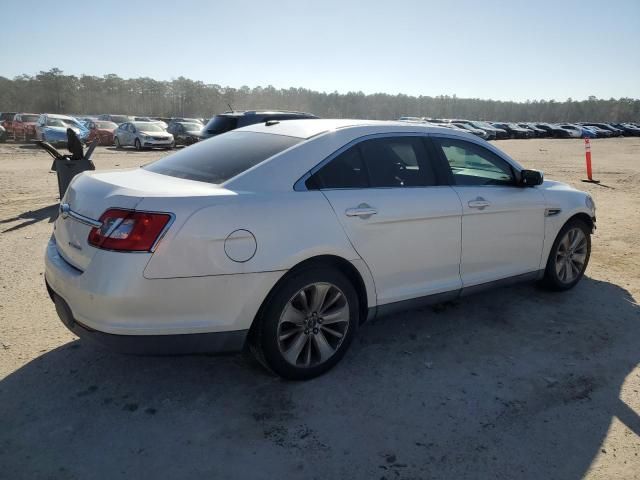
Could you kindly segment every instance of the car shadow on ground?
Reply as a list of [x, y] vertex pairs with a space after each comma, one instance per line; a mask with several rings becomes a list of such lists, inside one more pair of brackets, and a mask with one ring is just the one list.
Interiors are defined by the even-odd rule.
[[618, 418], [633, 435], [640, 435], [640, 418], [621, 398], [621, 387], [640, 359], [640, 312], [631, 294], [617, 285], [585, 278], [573, 291], [557, 294], [525, 285], [479, 294], [446, 307], [409, 312], [377, 320], [362, 328], [350, 352], [334, 370], [316, 380], [294, 383], [271, 377], [244, 356], [133, 357], [111, 354], [76, 340], [44, 354], [0, 381], [0, 463], [5, 478], [474, 478], [582, 478], [600, 451], [611, 422]]
[[4, 224], [22, 220], [22, 222], [14, 226], [4, 230], [2, 230], [2, 233], [6, 233], [24, 228], [46, 219], [50, 223], [54, 222], [58, 215], [59, 209], [59, 203], [55, 203], [35, 210], [30, 210], [10, 218], [0, 220], [0, 224]]

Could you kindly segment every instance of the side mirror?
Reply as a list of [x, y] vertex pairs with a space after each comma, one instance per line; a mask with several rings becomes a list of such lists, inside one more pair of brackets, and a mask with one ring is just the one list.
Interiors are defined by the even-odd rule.
[[525, 170], [520, 171], [520, 186], [532, 186], [541, 185], [543, 182], [543, 174], [541, 171], [533, 170]]

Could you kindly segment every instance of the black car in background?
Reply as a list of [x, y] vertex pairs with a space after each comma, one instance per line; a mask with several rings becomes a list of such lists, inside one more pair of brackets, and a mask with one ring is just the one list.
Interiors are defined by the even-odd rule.
[[540, 122], [542, 123], [534, 123], [533, 125], [538, 128], [545, 130], [547, 132], [547, 136], [555, 138], [569, 138], [568, 132], [556, 125]]
[[637, 126], [629, 123], [615, 123], [617, 124], [612, 124], [612, 126], [618, 129], [622, 130], [625, 136], [640, 136], [640, 127]]
[[2, 143], [6, 142], [8, 136], [6, 130], [3, 126], [0, 125], [0, 143]]
[[548, 134], [546, 130], [539, 128], [534, 125], [530, 123], [519, 123], [517, 124], [523, 128], [525, 128], [531, 130], [536, 138], [542, 138], [548, 136]]
[[202, 132], [203, 126], [200, 122], [174, 121], [167, 126], [167, 132], [173, 134], [175, 145], [190, 145], [199, 141], [202, 139]]
[[208, 138], [232, 130], [253, 124], [271, 121], [298, 119], [314, 119], [319, 117], [305, 112], [284, 111], [252, 110], [254, 111], [228, 111], [214, 116], [209, 121], [203, 130], [203, 137]]
[[491, 124], [495, 127], [505, 130], [509, 134], [510, 138], [523, 139], [532, 138], [534, 134], [531, 130], [520, 127], [517, 123], [502, 123], [492, 122]]

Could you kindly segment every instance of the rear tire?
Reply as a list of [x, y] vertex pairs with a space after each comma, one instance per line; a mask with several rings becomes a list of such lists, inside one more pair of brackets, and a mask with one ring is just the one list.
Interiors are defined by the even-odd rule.
[[284, 378], [292, 380], [304, 380], [316, 377], [331, 369], [344, 355], [356, 333], [359, 322], [359, 300], [356, 290], [349, 280], [338, 270], [322, 266], [314, 266], [292, 273], [282, 281], [267, 299], [252, 328], [249, 341], [250, 349], [258, 361], [269, 370]]
[[567, 222], [559, 232], [550, 252], [542, 284], [550, 290], [561, 291], [573, 288], [581, 279], [588, 265], [591, 249], [591, 228], [583, 221], [577, 218]]

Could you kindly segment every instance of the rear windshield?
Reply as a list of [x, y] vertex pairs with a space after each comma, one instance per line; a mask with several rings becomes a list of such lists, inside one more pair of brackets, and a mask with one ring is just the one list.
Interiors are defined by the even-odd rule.
[[219, 134], [227, 132], [236, 128], [238, 121], [236, 117], [226, 116], [220, 115], [212, 118], [207, 125], [205, 129], [207, 133], [214, 134]]
[[222, 183], [236, 176], [263, 161], [302, 141], [304, 139], [280, 135], [251, 132], [235, 131], [214, 137], [191, 146], [148, 165], [143, 168], [153, 172], [186, 179], [218, 184]]

